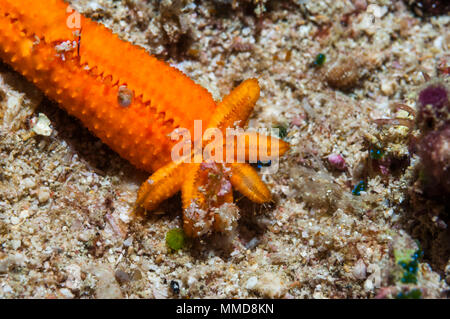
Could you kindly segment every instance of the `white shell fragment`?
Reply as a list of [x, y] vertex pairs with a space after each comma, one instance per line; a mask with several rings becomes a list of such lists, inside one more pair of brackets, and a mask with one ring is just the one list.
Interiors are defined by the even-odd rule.
[[39, 113], [38, 116], [37, 120], [35, 120], [35, 124], [32, 127], [33, 133], [34, 131], [37, 135], [46, 136], [50, 136], [52, 132], [51, 123], [47, 116], [43, 113]]

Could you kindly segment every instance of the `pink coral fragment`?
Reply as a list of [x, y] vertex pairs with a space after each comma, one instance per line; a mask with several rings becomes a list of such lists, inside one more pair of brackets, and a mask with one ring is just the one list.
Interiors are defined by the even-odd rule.
[[332, 154], [328, 156], [328, 160], [331, 165], [335, 168], [339, 170], [344, 170], [346, 167], [345, 159], [340, 155], [338, 154]]

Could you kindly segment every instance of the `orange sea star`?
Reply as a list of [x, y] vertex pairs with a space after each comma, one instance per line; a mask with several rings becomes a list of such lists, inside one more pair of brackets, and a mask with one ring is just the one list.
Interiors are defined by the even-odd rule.
[[[259, 96], [259, 85], [255, 79], [246, 80], [217, 105], [208, 91], [195, 83], [181, 72], [150, 55], [141, 48], [121, 40], [104, 26], [79, 15], [61, 0], [0, 0], [0, 58], [31, 81], [70, 114], [80, 119], [86, 127], [114, 150], [137, 167], [153, 173], [139, 190], [137, 205], [151, 210], [181, 189], [184, 211], [184, 229], [189, 236], [196, 237], [212, 229], [222, 231], [229, 226], [222, 214], [217, 211], [222, 205], [233, 201], [231, 189], [227, 185], [228, 180], [238, 190], [253, 201], [263, 203], [271, 199], [270, 193], [253, 168], [246, 163], [185, 163], [181, 161], [171, 161], [171, 151], [175, 143], [169, 136], [176, 128], [186, 128], [194, 135], [194, 120], [202, 120], [210, 128], [216, 127], [223, 132], [228, 127], [240, 126], [244, 126]], [[281, 156], [288, 148], [287, 143], [272, 137], [257, 134], [256, 142], [246, 138], [245, 151], [257, 150], [260, 143], [278, 143], [279, 147], [270, 156]], [[220, 175], [219, 182], [213, 185], [211, 179], [213, 174]], [[209, 187], [209, 193], [203, 190]]]

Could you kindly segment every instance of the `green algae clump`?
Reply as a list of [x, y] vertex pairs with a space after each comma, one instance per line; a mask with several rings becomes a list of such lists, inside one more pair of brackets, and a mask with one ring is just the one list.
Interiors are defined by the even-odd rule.
[[178, 228], [174, 228], [169, 231], [166, 235], [166, 243], [168, 247], [175, 251], [181, 249], [185, 246], [185, 235], [183, 230]]

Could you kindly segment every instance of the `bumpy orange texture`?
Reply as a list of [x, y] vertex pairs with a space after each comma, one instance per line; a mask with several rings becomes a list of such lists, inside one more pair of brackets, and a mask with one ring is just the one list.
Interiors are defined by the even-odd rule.
[[[76, 25], [75, 12], [61, 0], [0, 0], [0, 58], [28, 78], [48, 96], [56, 101], [72, 115], [80, 119], [86, 127], [114, 150], [137, 167], [152, 172], [169, 162], [171, 146], [177, 141], [171, 141], [168, 135], [177, 127], [188, 128], [193, 135], [194, 120], [203, 120], [207, 123], [216, 106], [209, 92], [195, 83], [184, 74], [151, 56], [141, 48], [121, 40], [104, 26], [80, 16], [80, 26]], [[119, 88], [125, 86], [134, 96], [130, 105], [124, 107], [119, 101]]]
[[[244, 163], [233, 162], [225, 164], [207, 162], [202, 164], [171, 160], [171, 150], [177, 141], [171, 141], [170, 134], [177, 128], [187, 128], [194, 137], [194, 120], [203, 120], [202, 127], [219, 129], [224, 134], [229, 127], [244, 128], [259, 96], [260, 88], [256, 79], [245, 80], [217, 105], [208, 91], [196, 84], [182, 73], [146, 53], [143, 49], [121, 40], [105, 27], [78, 14], [61, 0], [0, 0], [0, 58], [26, 77], [69, 113], [81, 120], [86, 127], [114, 150], [137, 167], [153, 173], [139, 190], [135, 208], [155, 209], [161, 202], [181, 190], [184, 210], [183, 225], [187, 236], [196, 237], [213, 231], [228, 231], [233, 218], [224, 218], [213, 210], [233, 201], [232, 186], [254, 202], [263, 203], [271, 200], [271, 193], [252, 167]], [[249, 133], [241, 144], [226, 145], [227, 149], [241, 151], [248, 162], [251, 151], [259, 160], [263, 154], [260, 145], [270, 146], [269, 158], [283, 155], [289, 148], [288, 144], [271, 136]], [[195, 158], [198, 152], [193, 151], [182, 159]], [[203, 140], [201, 152], [207, 143]], [[272, 145], [279, 145], [272, 151]]]

